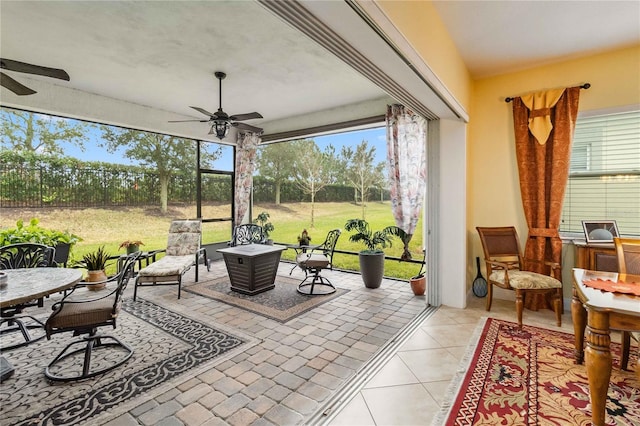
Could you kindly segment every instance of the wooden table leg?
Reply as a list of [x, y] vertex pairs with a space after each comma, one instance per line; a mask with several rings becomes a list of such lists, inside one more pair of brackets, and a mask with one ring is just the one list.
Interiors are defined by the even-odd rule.
[[598, 311], [588, 310], [588, 324], [586, 334], [587, 345], [585, 353], [586, 366], [588, 378], [592, 412], [592, 424], [596, 426], [600, 426], [605, 424], [605, 420], [607, 396], [612, 367], [612, 358], [610, 350], [610, 340], [609, 317], [608, 313]]
[[584, 338], [587, 314], [585, 309], [576, 292], [575, 287], [573, 290], [573, 296], [571, 305], [572, 319], [574, 328], [575, 350], [574, 355], [576, 364], [582, 364], [584, 357]]

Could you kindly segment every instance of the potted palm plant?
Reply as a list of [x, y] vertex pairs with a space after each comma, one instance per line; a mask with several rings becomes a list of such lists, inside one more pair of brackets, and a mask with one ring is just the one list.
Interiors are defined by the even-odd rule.
[[107, 261], [110, 259], [110, 255], [105, 250], [104, 246], [101, 246], [95, 251], [84, 254], [80, 263], [81, 266], [87, 269], [88, 276], [84, 281], [92, 283], [99, 283], [86, 286], [90, 289], [95, 291], [100, 290], [106, 287], [106, 283], [107, 277], [105, 269]]
[[352, 242], [359, 242], [364, 244], [366, 248], [359, 252], [359, 259], [361, 275], [365, 286], [372, 289], [379, 288], [384, 274], [384, 259], [385, 255], [383, 249], [392, 246], [392, 236], [403, 238], [407, 235], [402, 229], [396, 226], [389, 226], [379, 231], [372, 231], [368, 222], [362, 219], [349, 219], [345, 225], [345, 229], [349, 232], [355, 231], [348, 239]]

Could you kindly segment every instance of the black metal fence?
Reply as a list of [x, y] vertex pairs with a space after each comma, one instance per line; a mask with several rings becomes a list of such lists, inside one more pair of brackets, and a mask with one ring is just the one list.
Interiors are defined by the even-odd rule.
[[[37, 164], [8, 162], [0, 165], [0, 207], [13, 208], [19, 207], [28, 208], [61, 207], [71, 208], [158, 205], [160, 201], [160, 181], [158, 173], [138, 167], [122, 165], [108, 165], [92, 166], [87, 163], [69, 164], [43, 163]], [[172, 174], [168, 186], [168, 203], [196, 203], [196, 184], [195, 171]], [[202, 196], [203, 201], [228, 201], [231, 193], [231, 182], [227, 177], [215, 176], [203, 181]], [[354, 188], [342, 185], [331, 185], [324, 188], [316, 194], [316, 202], [354, 202]], [[257, 176], [254, 180], [254, 202], [275, 202], [275, 185], [273, 181]], [[309, 201], [311, 196], [302, 192], [294, 182], [285, 182], [281, 188], [281, 203]], [[371, 188], [369, 200], [388, 199], [388, 191]]]

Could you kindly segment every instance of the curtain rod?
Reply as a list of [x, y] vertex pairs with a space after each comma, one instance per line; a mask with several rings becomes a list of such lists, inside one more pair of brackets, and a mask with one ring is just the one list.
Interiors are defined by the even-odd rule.
[[[580, 89], [589, 89], [591, 87], [590, 83], [586, 83], [578, 87], [582, 88]], [[514, 98], [515, 97], [507, 97], [505, 100], [506, 104], [507, 103], [511, 102]]]

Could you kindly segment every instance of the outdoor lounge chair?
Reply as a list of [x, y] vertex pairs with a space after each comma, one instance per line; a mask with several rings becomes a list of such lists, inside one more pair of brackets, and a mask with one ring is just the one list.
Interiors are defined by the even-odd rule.
[[180, 300], [182, 276], [195, 264], [195, 281], [198, 282], [198, 265], [201, 261], [209, 268], [209, 262], [205, 249], [201, 247], [201, 232], [202, 224], [200, 220], [173, 220], [170, 226], [167, 246], [164, 257], [139, 270], [135, 281], [133, 301], [136, 301], [138, 287], [156, 285], [178, 285], [178, 298]]

